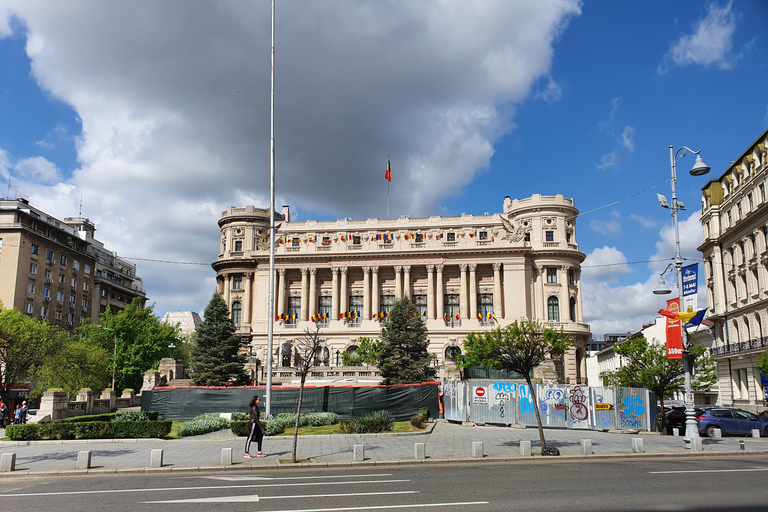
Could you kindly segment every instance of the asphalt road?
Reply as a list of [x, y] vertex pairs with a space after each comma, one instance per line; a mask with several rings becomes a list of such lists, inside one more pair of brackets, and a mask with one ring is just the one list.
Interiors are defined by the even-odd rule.
[[461, 463], [386, 467], [303, 470], [281, 469], [215, 472], [136, 474], [40, 478], [14, 478], [1, 481], [0, 510], [90, 511], [95, 510], [231, 511], [320, 512], [383, 510], [510, 511], [699, 511], [765, 511], [768, 507], [768, 492], [764, 489], [768, 470], [768, 457], [761, 455], [632, 460], [619, 458], [607, 460], [573, 461], [542, 460], [510, 463]]

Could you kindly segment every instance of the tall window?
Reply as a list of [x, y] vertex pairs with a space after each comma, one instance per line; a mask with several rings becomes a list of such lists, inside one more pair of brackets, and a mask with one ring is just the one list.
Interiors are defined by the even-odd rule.
[[243, 286], [242, 276], [233, 276], [232, 289], [235, 290], [242, 290]]
[[427, 295], [414, 295], [413, 300], [414, 305], [415, 305], [419, 315], [422, 319], [426, 320], [427, 304]]
[[236, 327], [240, 326], [241, 322], [242, 310], [242, 304], [238, 301], [232, 302], [231, 311], [231, 316], [232, 320]]
[[62, 265], [66, 265], [67, 261], [67, 257], [62, 255], [60, 259], [60, 264]]
[[350, 313], [352, 314], [352, 318], [350, 319], [350, 323], [355, 324], [360, 324], [362, 319], [363, 311], [363, 296], [350, 296], [349, 303]]
[[242, 240], [236, 240], [234, 243], [234, 252], [242, 252], [243, 248], [243, 244]]
[[448, 323], [457, 321], [457, 316], [459, 315], [460, 309], [459, 310], [460, 299], [458, 294], [449, 294], [444, 296], [444, 317]]
[[77, 272], [79, 269], [79, 265], [80, 267], [79, 261], [75, 260], [73, 260], [73, 267], [72, 267], [74, 272]]
[[291, 361], [292, 357], [293, 347], [291, 342], [285, 342], [280, 348], [281, 358], [280, 356], [281, 366], [284, 367], [291, 367]]
[[456, 235], [454, 232], [450, 232], [446, 234], [446, 241], [449, 242], [455, 242], [456, 240]]
[[489, 293], [484, 293], [482, 294], [478, 294], [478, 302], [477, 306], [478, 314], [482, 322], [487, 322], [492, 321], [493, 307], [493, 294]]
[[31, 263], [29, 272], [32, 274], [37, 274], [37, 265], [33, 263]]
[[570, 307], [570, 317], [571, 321], [575, 322], [576, 320], [576, 300], [573, 296], [572, 298], [571, 296], [569, 305]]
[[559, 302], [557, 296], [551, 296], [548, 300], [548, 320], [551, 322], [560, 322], [559, 309]]
[[569, 285], [574, 285], [576, 284], [575, 275], [575, 270], [573, 269], [569, 269], [568, 272], [568, 277]]
[[34, 244], [31, 244], [31, 254], [37, 255], [38, 253], [39, 255], [39, 246], [40, 245], [32, 243]]
[[34, 294], [35, 292], [35, 286], [33, 283], [29, 283], [28, 285], [27, 292], [30, 294]]
[[557, 283], [557, 269], [555, 268], [547, 268], [546, 271], [547, 279], [547, 283]]
[[47, 250], [46, 253], [46, 260], [51, 261], [51, 263], [54, 259], [54, 252], [51, 250]]
[[0, 238], [0, 253], [2, 253], [2, 248], [3, 240], [4, 239]]
[[545, 241], [550, 242], [554, 242], [554, 231], [549, 230], [545, 232]]
[[[318, 312], [321, 316], [320, 321], [322, 323], [328, 323], [331, 317], [332, 305], [332, 296], [319, 296], [319, 308]], [[323, 320], [323, 315], [326, 317]]]
[[46, 287], [45, 287], [43, 291], [43, 297], [49, 298], [51, 296], [50, 289]]
[[381, 319], [386, 318], [394, 305], [395, 299], [394, 295], [382, 295], [380, 298], [380, 309], [379, 313], [382, 313]]
[[300, 319], [301, 309], [301, 297], [291, 297], [289, 301], [288, 312], [288, 318], [286, 324], [291, 325], [296, 325]]

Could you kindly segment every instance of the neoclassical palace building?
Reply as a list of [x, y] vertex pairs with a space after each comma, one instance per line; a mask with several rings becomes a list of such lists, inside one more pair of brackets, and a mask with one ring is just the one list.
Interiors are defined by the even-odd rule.
[[709, 319], [715, 323], [715, 344], [712, 350], [717, 366], [720, 405], [754, 408], [765, 403], [767, 386], [761, 379], [759, 357], [768, 353], [768, 194], [768, 155], [766, 151], [768, 136], [767, 130], [736, 159], [720, 177], [709, 181], [703, 188], [702, 223], [704, 242], [698, 249], [703, 253], [709, 310]]
[[563, 382], [584, 383], [586, 375], [585, 354], [590, 327], [583, 323], [580, 266], [585, 257], [577, 245], [575, 222], [578, 211], [570, 198], [537, 195], [524, 199], [504, 198], [503, 213], [449, 217], [412, 218], [291, 222], [287, 206], [277, 217], [279, 225], [275, 253], [275, 316], [268, 317], [269, 257], [269, 210], [249, 206], [225, 210], [220, 220], [221, 240], [219, 259], [212, 265], [217, 273], [217, 289], [228, 304], [239, 333], [250, 345], [252, 354], [264, 360], [267, 344], [268, 322], [273, 322], [274, 368], [291, 366], [291, 341], [318, 323], [327, 346], [318, 355], [322, 365], [332, 368], [340, 365], [339, 354], [346, 351], [354, 352], [360, 337], [377, 338], [395, 300], [407, 294], [415, 303], [429, 331], [429, 350], [441, 372], [453, 366], [468, 332], [488, 330], [524, 318], [545, 322], [573, 336], [574, 344], [562, 361], [555, 362], [538, 375]]

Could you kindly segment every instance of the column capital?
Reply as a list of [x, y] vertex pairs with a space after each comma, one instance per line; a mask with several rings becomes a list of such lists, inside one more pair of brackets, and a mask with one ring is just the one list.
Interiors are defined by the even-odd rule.
[[444, 267], [443, 263], [438, 265], [436, 265], [436, 269], [437, 273], [443, 273]]
[[428, 273], [432, 273], [434, 271], [435, 265], [431, 264], [427, 265], [426, 264], [426, 268]]
[[250, 279], [252, 277], [253, 273], [251, 272], [244, 272], [243, 275], [246, 279]]
[[371, 267], [362, 267], [364, 274], [369, 274], [371, 270]]
[[311, 275], [316, 275], [317, 269], [318, 268], [310, 268], [309, 270]]
[[280, 276], [283, 277], [285, 276], [286, 270], [285, 268], [279, 268], [277, 271]]
[[301, 268], [300, 270], [302, 277], [306, 277], [307, 273], [308, 273], [308, 269], [306, 268]]
[[405, 273], [410, 273], [411, 267], [410, 265], [406, 265], [402, 267]]
[[333, 275], [338, 275], [339, 269], [338, 267], [333, 267], [332, 266], [331, 271]]
[[501, 269], [502, 264], [497, 262], [498, 263], [493, 263], [493, 270], [496, 271], [500, 271]]
[[400, 273], [402, 269], [402, 266], [401, 266], [397, 265], [399, 266], [394, 266], [394, 269], [396, 273]]
[[379, 270], [379, 268], [378, 266], [377, 266], [370, 267], [370, 268], [373, 274], [378, 274]]
[[469, 268], [470, 272], [475, 272], [477, 267], [477, 264], [475, 263], [471, 263], [473, 264], [469, 264]]
[[466, 272], [468, 265], [465, 263], [461, 264], [459, 266], [461, 272]]
[[340, 270], [342, 274], [342, 275], [346, 275], [348, 271], [348, 267], [341, 267]]

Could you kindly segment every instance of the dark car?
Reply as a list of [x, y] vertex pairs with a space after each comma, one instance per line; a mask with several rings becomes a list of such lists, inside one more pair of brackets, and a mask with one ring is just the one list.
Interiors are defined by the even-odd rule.
[[[685, 411], [685, 407], [673, 407], [665, 414], [665, 421], [667, 432], [671, 434], [673, 428], [678, 428], [681, 434], [683, 434], [685, 430], [685, 424], [686, 418]], [[703, 407], [694, 406], [694, 419], [701, 415], [704, 411]]]
[[710, 437], [715, 437], [717, 429], [724, 435], [751, 435], [753, 429], [757, 429], [762, 437], [768, 437], [768, 418], [761, 418], [754, 414], [740, 409], [732, 408], [718, 408], [707, 409], [700, 415], [696, 418], [698, 423], [699, 432], [705, 434]]

